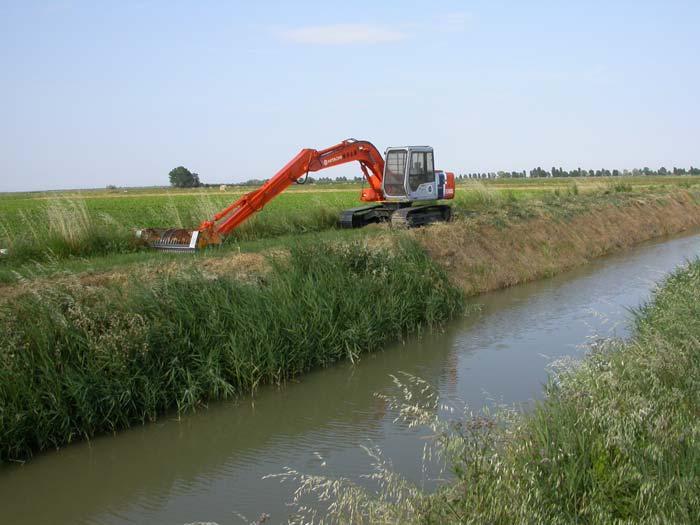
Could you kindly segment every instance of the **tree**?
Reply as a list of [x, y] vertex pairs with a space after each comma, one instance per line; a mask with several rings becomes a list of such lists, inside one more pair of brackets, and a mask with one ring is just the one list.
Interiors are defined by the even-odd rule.
[[173, 187], [182, 188], [200, 187], [201, 183], [199, 179], [199, 174], [190, 172], [186, 167], [178, 166], [169, 172], [169, 177], [170, 183]]

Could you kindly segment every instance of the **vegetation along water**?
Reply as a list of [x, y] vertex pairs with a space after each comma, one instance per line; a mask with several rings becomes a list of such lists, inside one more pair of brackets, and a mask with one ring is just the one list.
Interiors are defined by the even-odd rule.
[[696, 260], [669, 277], [650, 302], [635, 312], [633, 337], [627, 341], [607, 341], [595, 345], [580, 365], [559, 372], [547, 386], [545, 399], [524, 415], [505, 418], [480, 416], [444, 427], [443, 443], [457, 481], [434, 495], [418, 498], [414, 518], [422, 523], [695, 523], [700, 513], [700, 425], [697, 415], [700, 410], [700, 260]]
[[147, 285], [138, 281], [127, 287], [95, 287], [73, 283], [13, 298], [0, 307], [0, 328], [5, 335], [0, 343], [0, 460], [23, 459], [38, 451], [154, 419], [168, 410], [188, 411], [206, 402], [252, 391], [259, 383], [280, 383], [302, 372], [343, 359], [356, 360], [361, 353], [375, 350], [410, 333], [444, 322], [461, 311], [461, 294], [449, 281], [445, 273], [417, 245], [406, 240], [397, 250], [372, 249], [359, 244], [305, 246], [273, 261], [271, 270], [254, 282], [242, 282], [234, 278], [196, 273], [158, 279]]
[[[445, 460], [451, 479], [435, 492], [425, 492], [394, 470], [380, 450], [368, 449], [375, 470], [366, 476], [374, 481], [374, 491], [347, 478], [304, 474], [290, 469], [270, 477], [298, 485], [292, 502], [294, 522], [318, 521], [344, 523], [510, 524], [515, 523], [695, 523], [700, 512], [698, 477], [700, 473], [700, 424], [697, 417], [700, 404], [700, 258], [669, 276], [647, 304], [634, 311], [631, 337], [627, 340], [611, 339], [594, 342], [583, 361], [560, 361], [545, 388], [544, 397], [524, 411], [503, 405], [476, 411], [467, 406], [453, 411], [455, 400], [443, 399], [433, 385], [418, 377], [399, 374], [395, 380], [400, 396], [380, 395], [398, 416], [396, 420], [414, 427], [428, 427], [431, 446], [424, 450], [422, 462], [437, 456]], [[321, 512], [306, 503], [303, 496], [317, 497], [327, 512]]]
[[[5, 227], [5, 242], [16, 251], [0, 262], [4, 284], [0, 288], [0, 461], [26, 459], [36, 452], [157, 419], [164, 414], [189, 412], [213, 400], [247, 394], [263, 384], [279, 384], [312, 369], [361, 356], [414, 333], [440, 326], [463, 311], [464, 297], [549, 275], [643, 240], [697, 226], [700, 220], [698, 192], [692, 185], [640, 188], [616, 181], [593, 188], [524, 186], [520, 191], [474, 182], [456, 203], [457, 219], [449, 230], [443, 225], [415, 231], [392, 231], [380, 226], [361, 232], [341, 232], [321, 222], [309, 236], [284, 237], [284, 229], [235, 240], [223, 249], [184, 259], [143, 252], [124, 237], [124, 245], [114, 244], [109, 219], [90, 212], [88, 199], [51, 202], [37, 209], [52, 219], [28, 234], [21, 229], [34, 223], [19, 215], [14, 227]], [[384, 500], [373, 509], [426, 522], [472, 521], [567, 521], [582, 516], [593, 522], [640, 519], [683, 521], [698, 509], [692, 480], [697, 476], [697, 432], [689, 416], [697, 410], [696, 385], [679, 372], [696, 367], [698, 262], [671, 278], [652, 303], [639, 312], [633, 341], [600, 344], [582, 366], [559, 374], [548, 387], [546, 399], [525, 416], [507, 412], [439, 426], [445, 451], [457, 481], [433, 495], [413, 494], [409, 510]], [[104, 229], [105, 244], [92, 244], [92, 233]], [[268, 220], [284, 223], [286, 216], [281, 212]], [[507, 497], [512, 506], [497, 505]]]

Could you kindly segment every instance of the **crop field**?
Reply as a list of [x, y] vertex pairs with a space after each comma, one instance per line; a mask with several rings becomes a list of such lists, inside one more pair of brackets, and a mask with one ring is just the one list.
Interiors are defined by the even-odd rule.
[[[51, 229], [51, 222], [62, 219], [91, 226], [130, 229], [144, 227], [195, 227], [203, 220], [207, 219], [239, 197], [244, 192], [230, 192], [192, 191], [187, 193], [165, 190], [158, 193], [142, 192], [111, 194], [105, 191], [86, 194], [74, 193], [50, 193], [7, 195], [0, 196], [1, 231], [7, 240], [25, 232], [40, 238], [44, 230]], [[331, 190], [327, 191], [290, 191], [269, 204], [262, 214], [256, 217], [257, 228], [245, 228], [246, 233], [236, 233], [239, 238], [254, 235], [251, 230], [259, 230], [258, 235], [275, 235], [296, 229], [304, 231], [329, 227], [324, 215], [325, 210], [337, 210], [355, 205], [358, 200], [358, 191]], [[274, 216], [285, 217], [285, 221], [271, 221]]]
[[[134, 263], [161, 264], [183, 259], [176, 254], [153, 253], [135, 240], [134, 229], [148, 227], [196, 228], [201, 222], [254, 188], [236, 187], [224, 192], [212, 189], [137, 188], [133, 189], [35, 192], [0, 195], [0, 283], [11, 283], [41, 275], [100, 269], [107, 271]], [[700, 178], [692, 177], [617, 178], [469, 180], [458, 182], [456, 198], [452, 202], [455, 218], [476, 217], [502, 226], [506, 222], [541, 215], [557, 215], [564, 218], [620, 196], [666, 193], [675, 188], [699, 187]], [[222, 250], [207, 250], [201, 257], [224, 255], [229, 251], [257, 251], [333, 239], [349, 240], [383, 231], [376, 228], [352, 231], [338, 229], [338, 215], [341, 210], [360, 205], [359, 196], [363, 185], [352, 183], [335, 183], [291, 187], [233, 232]]]
[[[222, 192], [210, 189], [177, 190], [168, 188], [141, 188], [116, 190], [97, 190], [0, 194], [0, 247], [8, 250], [7, 259], [21, 262], [131, 252], [141, 249], [133, 242], [133, 229], [147, 227], [167, 227], [192, 228], [253, 188], [238, 188]], [[263, 210], [241, 226], [230, 236], [234, 242], [273, 238], [278, 236], [335, 229], [339, 210], [359, 205], [360, 184], [340, 184], [295, 186], [275, 199]], [[648, 191], [676, 186], [689, 187], [700, 182], [695, 177], [638, 177], [606, 179], [512, 179], [460, 182], [454, 204], [457, 213], [497, 207], [507, 203], [523, 202], [545, 198], [549, 195], [630, 191]]]

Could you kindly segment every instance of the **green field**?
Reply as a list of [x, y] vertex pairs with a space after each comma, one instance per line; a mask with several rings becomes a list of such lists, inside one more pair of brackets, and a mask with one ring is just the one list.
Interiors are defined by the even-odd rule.
[[[135, 262], [168, 261], [179, 256], [153, 253], [134, 239], [134, 229], [146, 227], [172, 227], [193, 228], [253, 188], [236, 188], [223, 192], [211, 189], [138, 188], [134, 189], [63, 191], [0, 194], [0, 247], [8, 252], [0, 257], [0, 282], [11, 282], [44, 274], [97, 268], [106, 269]], [[543, 214], [564, 216], [581, 211], [603, 198], [619, 195], [663, 193], [675, 188], [688, 188], [700, 184], [700, 178], [687, 177], [659, 177], [473, 180], [459, 182], [452, 206], [457, 220], [477, 215], [500, 225], [512, 218], [520, 219]], [[376, 227], [357, 232], [336, 229], [340, 210], [360, 205], [361, 184], [340, 183], [335, 184], [294, 186], [279, 196], [230, 235], [223, 250], [209, 250], [199, 256], [218, 256], [230, 251], [255, 251], [317, 240], [348, 239], [377, 233]], [[301, 235], [313, 232], [318, 238]]]

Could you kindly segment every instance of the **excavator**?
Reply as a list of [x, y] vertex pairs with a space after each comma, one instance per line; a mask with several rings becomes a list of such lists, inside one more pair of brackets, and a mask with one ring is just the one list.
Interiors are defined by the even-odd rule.
[[357, 228], [373, 223], [388, 222], [397, 227], [412, 227], [451, 220], [451, 206], [434, 202], [453, 198], [455, 193], [454, 173], [434, 169], [434, 150], [428, 146], [388, 147], [384, 157], [371, 142], [361, 140], [348, 139], [325, 149], [303, 149], [261, 187], [241, 197], [209, 220], [204, 220], [196, 230], [147, 228], [136, 231], [136, 236], [154, 248], [163, 251], [197, 251], [209, 245], [219, 245], [229, 233], [294, 183], [305, 183], [309, 173], [351, 162], [358, 162], [369, 187], [362, 189], [360, 201], [372, 204], [345, 210], [340, 214], [340, 226], [346, 228]]

